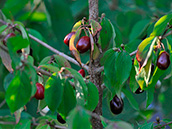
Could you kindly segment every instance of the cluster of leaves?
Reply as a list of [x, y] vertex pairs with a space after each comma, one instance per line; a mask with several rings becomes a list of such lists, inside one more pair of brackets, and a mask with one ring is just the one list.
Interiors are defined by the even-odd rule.
[[[3, 9], [3, 15], [1, 12], [1, 19], [7, 24], [0, 24], [0, 33], [1, 37], [0, 44], [0, 52], [1, 60], [10, 73], [5, 76], [3, 85], [5, 90], [2, 94], [2, 98], [6, 100], [8, 108], [6, 104], [0, 111], [0, 114], [5, 117], [0, 118], [1, 121], [14, 122], [19, 123], [15, 125], [8, 125], [0, 124], [0, 127], [10, 127], [21, 128], [25, 127], [30, 128], [32, 123], [37, 128], [49, 128], [56, 125], [62, 126], [56, 119], [57, 111], [68, 124], [62, 125], [71, 128], [91, 128], [90, 120], [91, 116], [90, 112], [94, 110], [98, 102], [98, 91], [95, 85], [81, 76], [66, 59], [57, 55], [47, 56], [45, 57], [47, 50], [43, 49], [33, 40], [29, 38], [29, 33], [30, 34], [46, 42], [40, 33], [34, 29], [28, 28], [26, 29], [23, 23], [15, 21], [13, 22], [6, 18], [5, 15], [9, 18], [11, 14], [7, 13], [9, 9], [14, 17], [28, 1], [26, 0], [20, 7], [16, 8], [10, 7], [11, 4], [8, 0]], [[155, 52], [154, 49], [161, 41], [163, 43], [167, 52], [169, 52], [171, 59], [171, 44], [172, 38], [169, 36], [163, 40], [158, 36], [163, 36], [170, 31], [172, 14], [170, 13], [155, 21], [151, 21], [150, 19], [142, 20], [136, 23], [129, 36], [130, 42], [122, 47], [120, 47], [122, 40], [121, 33], [116, 26], [113, 26], [109, 19], [103, 17], [100, 22], [90, 21], [86, 24], [82, 24], [82, 21], [78, 21], [73, 27], [72, 31], [76, 31], [76, 33], [70, 42], [69, 49], [73, 52], [76, 59], [80, 64], [84, 56], [84, 54], [80, 60], [80, 56], [75, 47], [76, 42], [80, 35], [82, 30], [88, 26], [87, 33], [91, 39], [100, 31], [100, 36], [96, 45], [92, 41], [92, 48], [90, 53], [95, 60], [100, 54], [104, 56], [101, 59], [101, 65], [104, 66], [104, 71], [102, 71], [103, 80], [101, 81], [105, 84], [103, 107], [103, 116], [102, 121], [105, 128], [109, 129], [115, 126], [123, 128], [133, 128], [131, 125], [123, 121], [114, 122], [114, 118], [121, 119], [128, 110], [124, 108], [124, 113], [120, 117], [109, 115], [109, 101], [116, 95], [121, 96], [128, 99], [128, 101], [124, 101], [125, 105], [129, 102], [132, 108], [140, 114], [133, 115], [134, 119], [141, 120], [145, 117], [148, 117], [149, 112], [153, 112], [152, 110], [142, 111], [139, 106], [140, 102], [137, 101], [135, 96], [133, 93], [140, 87], [146, 91], [146, 108], [152, 103], [156, 84], [159, 79], [163, 79], [162, 75], [171, 75], [171, 65], [167, 70], [163, 71], [157, 68], [157, 65], [153, 70], [151, 69], [152, 63], [156, 66], [156, 60], [160, 50]], [[52, 27], [58, 40], [57, 46], [62, 46], [59, 50], [63, 50], [62, 40], [67, 33], [70, 32], [70, 28], [73, 23], [73, 19], [67, 4], [61, 0], [52, 2], [45, 0], [44, 1], [49, 14]], [[45, 99], [37, 101], [36, 99], [32, 98], [36, 91], [36, 81], [45, 85]], [[127, 20], [121, 20], [124, 14], [120, 12], [117, 16], [117, 24], [121, 30], [121, 25], [126, 29], [122, 34], [123, 35], [127, 35], [129, 30], [130, 24], [123, 26], [122, 22]], [[28, 14], [24, 17], [34, 21], [38, 15], [42, 17], [42, 21], [46, 20], [45, 13], [34, 12], [32, 15]], [[6, 46], [1, 42], [10, 31], [16, 34], [16, 36], [9, 39]], [[153, 122], [140, 125], [140, 128], [153, 128]], [[124, 17], [131, 19], [138, 16], [130, 12], [127, 12]], [[35, 70], [35, 65], [47, 72], [51, 75], [45, 75], [40, 72]], [[136, 5], [142, 6], [147, 7], [147, 1], [141, 2], [136, 0]], [[130, 57], [130, 53], [137, 49], [138, 50], [136, 55], [138, 59]], [[74, 15], [79, 15], [75, 8], [75, 3], [72, 7]], [[104, 118], [111, 119], [110, 124], [104, 123]], [[64, 26], [64, 21], [67, 29], [66, 32], [62, 31]], [[10, 112], [15, 114], [15, 118], [10, 116]], [[66, 47], [64, 51], [65, 52], [70, 51]], [[41, 116], [36, 114], [37, 111], [40, 112]], [[163, 120], [162, 122], [168, 123], [168, 120]], [[50, 110], [43, 112], [48, 107]], [[125, 119], [122, 120], [129, 121], [130, 118]], [[81, 3], [85, 7], [87, 4]], [[66, 11], [61, 11], [63, 7]], [[7, 52], [5, 48], [3, 47], [9, 48]], [[22, 53], [17, 53], [20, 49]], [[36, 121], [31, 118], [36, 117]], [[57, 23], [59, 27], [55, 27]], [[135, 62], [132, 64], [132, 59]], [[63, 12], [63, 18], [61, 12]]]

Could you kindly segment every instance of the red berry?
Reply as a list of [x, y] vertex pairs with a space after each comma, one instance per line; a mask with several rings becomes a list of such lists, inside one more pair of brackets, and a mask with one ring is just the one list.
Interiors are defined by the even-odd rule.
[[157, 61], [157, 65], [159, 69], [164, 70], [165, 70], [169, 67], [170, 63], [170, 55], [165, 51], [163, 51], [158, 57]]
[[44, 99], [44, 86], [42, 84], [38, 83], [36, 83], [36, 85], [37, 89], [34, 97], [39, 100], [40, 100]]
[[78, 40], [78, 41], [76, 45], [77, 50], [81, 53], [83, 53], [87, 51], [91, 48], [90, 38], [88, 36], [84, 36], [82, 37]]
[[67, 34], [64, 39], [64, 43], [68, 46], [69, 46], [69, 42], [73, 34], [75, 34], [75, 32], [70, 32], [72, 33]]
[[122, 98], [119, 98], [116, 94], [110, 102], [110, 108], [112, 113], [115, 114], [120, 114], [122, 112], [124, 104]]
[[81, 69], [77, 72], [79, 73], [83, 76], [81, 77], [85, 77], [85, 73], [84, 69]]
[[7, 40], [12, 37], [17, 36], [13, 33], [8, 33], [10, 34], [7, 34], [5, 38], [3, 40], [3, 44], [6, 45]]

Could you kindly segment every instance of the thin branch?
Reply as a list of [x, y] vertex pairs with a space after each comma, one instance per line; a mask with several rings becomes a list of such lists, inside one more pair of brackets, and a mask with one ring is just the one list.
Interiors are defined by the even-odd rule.
[[131, 57], [137, 53], [137, 50], [134, 51], [129, 54]]
[[161, 39], [163, 39], [170, 35], [172, 35], [172, 30], [162, 36]]
[[5, 98], [0, 104], [0, 109], [6, 102]]
[[161, 129], [163, 127], [168, 126], [166, 125], [172, 124], [172, 121], [169, 122], [164, 124], [154, 128], [155, 129]]
[[7, 125], [15, 125], [17, 123], [13, 122], [10, 122], [0, 121], [0, 124]]
[[36, 71], [41, 73], [42, 74], [47, 76], [51, 76], [52, 74], [49, 72], [35, 66], [33, 66]]
[[[79, 66], [80, 66], [78, 62], [74, 59], [69, 56], [68, 56], [65, 54], [57, 50], [49, 45], [42, 41], [30, 34], [29, 33], [29, 37], [35, 41], [39, 43], [50, 50], [58, 55], [62, 56], [63, 57], [69, 61]], [[83, 68], [87, 70], [88, 71], [89, 71], [89, 67], [86, 65], [82, 63], [81, 63]]]

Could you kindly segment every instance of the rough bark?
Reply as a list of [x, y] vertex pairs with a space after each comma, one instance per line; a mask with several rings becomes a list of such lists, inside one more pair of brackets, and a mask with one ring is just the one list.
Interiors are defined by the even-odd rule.
[[[99, 101], [97, 106], [93, 112], [99, 115], [102, 115], [102, 97], [103, 91], [101, 87], [101, 73], [95, 73], [94, 70], [99, 67], [100, 67], [100, 58], [97, 59], [92, 61], [90, 59], [90, 79], [92, 83], [94, 83], [97, 88], [99, 92]], [[98, 21], [98, 16], [99, 12], [98, 7], [98, 0], [89, 0], [89, 19], [92, 19]], [[91, 121], [92, 123], [92, 128], [95, 129], [103, 129], [103, 126], [100, 119], [99, 119], [92, 117]], [[98, 40], [98, 38], [99, 34], [98, 34], [94, 37], [94, 41], [97, 42]]]

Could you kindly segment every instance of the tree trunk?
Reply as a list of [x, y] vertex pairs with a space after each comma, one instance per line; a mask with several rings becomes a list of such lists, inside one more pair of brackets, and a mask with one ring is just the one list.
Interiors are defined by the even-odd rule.
[[[94, 70], [99, 67], [100, 67], [100, 58], [97, 59], [92, 61], [90, 59], [90, 79], [92, 83], [94, 83], [97, 88], [99, 92], [99, 101], [97, 106], [93, 112], [97, 114], [98, 115], [102, 115], [102, 99], [103, 91], [101, 87], [101, 73], [95, 73]], [[99, 12], [98, 7], [98, 0], [89, 0], [89, 19], [92, 19], [98, 21], [98, 16]], [[95, 119], [97, 118], [92, 117], [91, 121], [92, 123], [92, 128], [95, 129], [103, 129], [103, 126], [100, 119]], [[94, 38], [95, 43], [96, 42], [98, 41], [98, 36], [100, 35], [96, 35]]]

